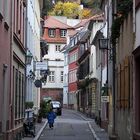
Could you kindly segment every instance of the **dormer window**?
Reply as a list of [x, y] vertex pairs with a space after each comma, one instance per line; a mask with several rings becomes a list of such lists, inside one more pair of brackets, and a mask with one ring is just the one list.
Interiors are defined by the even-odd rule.
[[49, 34], [49, 37], [55, 37], [55, 29], [49, 29], [49, 33], [48, 31]]
[[62, 29], [61, 31], [60, 29], [60, 36], [62, 37], [66, 37], [66, 30]]

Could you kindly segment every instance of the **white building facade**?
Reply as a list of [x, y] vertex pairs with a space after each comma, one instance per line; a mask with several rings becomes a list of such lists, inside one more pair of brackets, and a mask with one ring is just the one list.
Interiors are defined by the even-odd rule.
[[36, 71], [35, 68], [35, 63], [36, 61], [40, 61], [40, 7], [39, 0], [28, 0], [27, 3], [27, 14], [26, 25], [27, 23], [26, 29], [27, 33], [26, 34], [27, 38], [26, 39], [27, 45], [26, 43], [27, 49], [27, 55], [29, 54], [33, 56], [33, 58], [31, 62], [31, 64], [27, 64], [26, 71], [26, 102], [33, 102], [35, 108], [39, 108], [40, 102], [40, 89], [35, 87], [34, 83], [35, 79], [38, 79], [39, 77], [39, 71]]

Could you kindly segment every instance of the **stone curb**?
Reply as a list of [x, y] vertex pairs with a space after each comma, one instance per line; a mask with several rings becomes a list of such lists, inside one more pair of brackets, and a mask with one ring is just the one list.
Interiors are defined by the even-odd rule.
[[[95, 139], [96, 140], [100, 140], [100, 139], [96, 134], [89, 121], [88, 124], [88, 125]], [[83, 114], [77, 111], [78, 115], [83, 119], [87, 121], [87, 117], [86, 119]]]
[[38, 140], [40, 137], [42, 132], [46, 126], [48, 122], [47, 119], [46, 121], [40, 130], [37, 134], [35, 138], [34, 139], [34, 140]]

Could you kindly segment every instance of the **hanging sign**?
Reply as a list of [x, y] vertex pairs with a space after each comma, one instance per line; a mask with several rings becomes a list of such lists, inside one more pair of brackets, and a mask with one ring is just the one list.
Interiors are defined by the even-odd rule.
[[101, 96], [101, 102], [109, 102], [109, 96]]
[[48, 65], [47, 62], [36, 62], [36, 70], [47, 70], [48, 69]]

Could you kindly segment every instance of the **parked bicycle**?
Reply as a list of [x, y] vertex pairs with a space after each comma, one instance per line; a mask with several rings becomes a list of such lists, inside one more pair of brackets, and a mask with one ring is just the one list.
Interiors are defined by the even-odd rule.
[[35, 117], [32, 109], [29, 109], [25, 111], [25, 117], [23, 125], [23, 130], [24, 136], [30, 136], [35, 137]]

